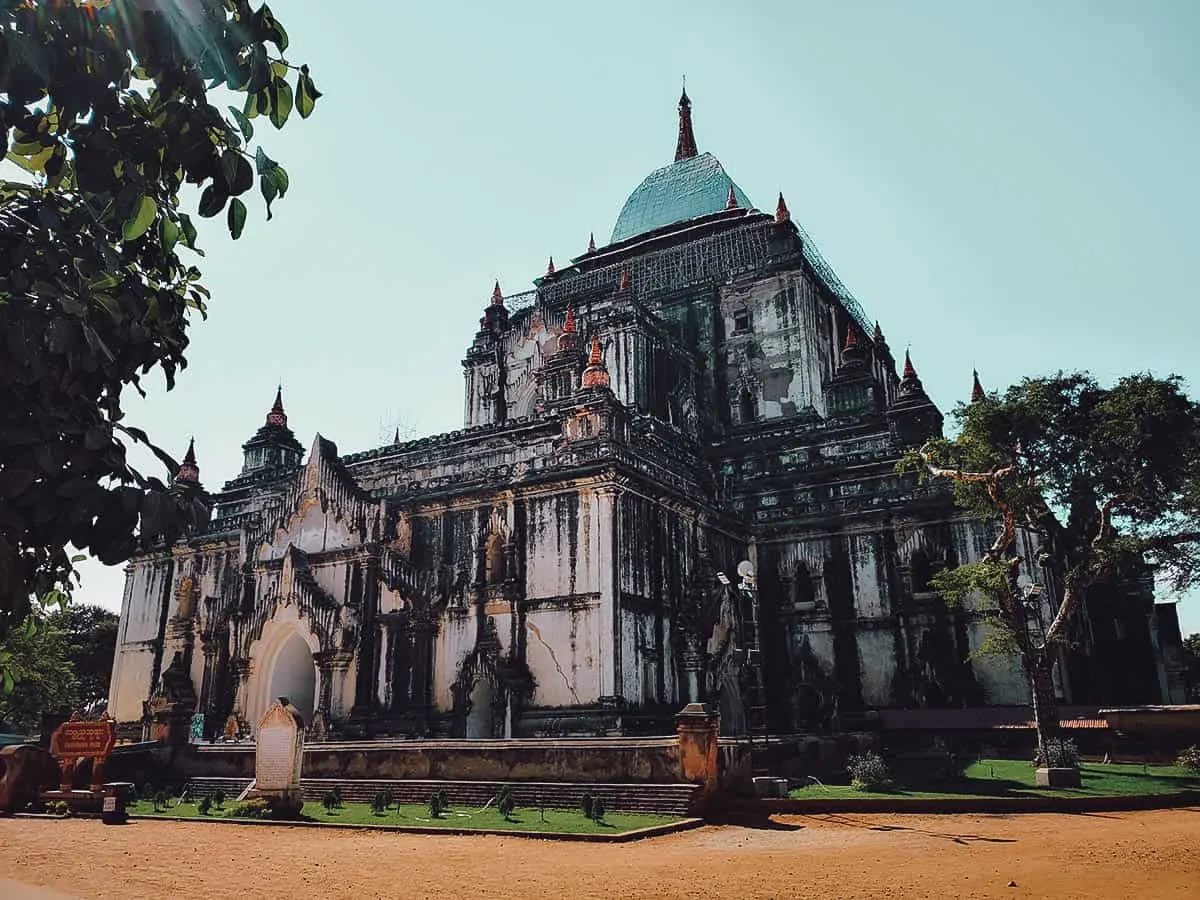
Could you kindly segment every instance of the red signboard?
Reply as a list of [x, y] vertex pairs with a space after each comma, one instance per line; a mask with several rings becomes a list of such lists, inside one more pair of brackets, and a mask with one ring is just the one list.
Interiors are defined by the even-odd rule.
[[59, 758], [74, 757], [105, 757], [110, 754], [115, 743], [115, 730], [113, 721], [68, 721], [59, 727], [51, 737], [51, 754]]
[[51, 736], [50, 753], [59, 762], [62, 773], [60, 789], [64, 792], [71, 792], [74, 771], [79, 759], [92, 758], [92, 791], [98, 791], [102, 782], [103, 766], [115, 743], [115, 723], [107, 718], [97, 721], [83, 721], [74, 716], [71, 720], [61, 725]]

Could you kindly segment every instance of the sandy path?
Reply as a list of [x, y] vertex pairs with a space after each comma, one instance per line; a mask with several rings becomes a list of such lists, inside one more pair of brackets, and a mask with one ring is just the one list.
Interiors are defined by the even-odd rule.
[[1186, 810], [1084, 815], [950, 816], [843, 815], [778, 818], [765, 828], [713, 827], [627, 845], [592, 845], [494, 837], [416, 836], [388, 833], [159, 822], [108, 828], [95, 821], [0, 820], [0, 886], [10, 880], [83, 898], [136, 897], [294, 898], [449, 897], [512, 898], [572, 897], [735, 898], [763, 897], [896, 898], [1200, 898], [1200, 807]]

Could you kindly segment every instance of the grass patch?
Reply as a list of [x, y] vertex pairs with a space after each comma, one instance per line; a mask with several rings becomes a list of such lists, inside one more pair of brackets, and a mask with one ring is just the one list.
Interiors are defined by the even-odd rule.
[[927, 763], [897, 761], [892, 767], [896, 788], [886, 792], [858, 791], [847, 785], [810, 785], [792, 790], [789, 795], [794, 799], [912, 798], [918, 799], [992, 797], [1104, 797], [1169, 794], [1187, 790], [1200, 791], [1200, 776], [1190, 775], [1180, 767], [1113, 763], [1084, 763], [1080, 765], [1082, 785], [1080, 789], [1046, 789], [1035, 786], [1035, 770], [1027, 760], [983, 759], [970, 764], [958, 779], [938, 773]]
[[[452, 807], [436, 819], [431, 818], [426, 805], [401, 805], [398, 810], [393, 806], [381, 815], [372, 813], [370, 804], [348, 802], [341, 808], [326, 812], [319, 803], [310, 801], [305, 804], [301, 818], [305, 821], [323, 823], [517, 831], [534, 833], [615, 834], [681, 821], [679, 817], [636, 813], [608, 812], [601, 823], [586, 819], [579, 810], [545, 809], [544, 816], [536, 809], [518, 808], [507, 822], [497, 810]], [[174, 803], [167, 809], [155, 812], [151, 801], [138, 801], [128, 806], [128, 814], [142, 816], [179, 817], [200, 819], [228, 819], [235, 804], [227, 801], [224, 809], [212, 808], [207, 816], [201, 816], [195, 802]]]

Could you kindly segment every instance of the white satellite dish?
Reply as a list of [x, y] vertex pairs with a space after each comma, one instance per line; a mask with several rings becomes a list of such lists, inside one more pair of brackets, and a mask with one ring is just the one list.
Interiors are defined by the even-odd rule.
[[742, 560], [737, 566], [737, 574], [743, 578], [753, 578], [754, 574], [754, 565], [748, 560]]

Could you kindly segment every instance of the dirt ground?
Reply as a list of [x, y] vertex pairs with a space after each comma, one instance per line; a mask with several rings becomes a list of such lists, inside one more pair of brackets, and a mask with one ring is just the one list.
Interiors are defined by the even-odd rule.
[[632, 898], [940, 898], [1200, 898], [1200, 807], [1184, 810], [1082, 815], [962, 816], [826, 815], [767, 819], [752, 827], [716, 826], [625, 845], [584, 844], [485, 836], [425, 836], [357, 831], [140, 821], [123, 827], [105, 827], [97, 821], [0, 820], [0, 896], [6, 898], [258, 897], [385, 898], [422, 897], [535, 898], [579, 897]]

